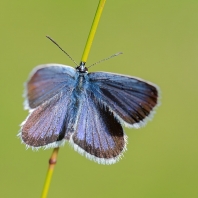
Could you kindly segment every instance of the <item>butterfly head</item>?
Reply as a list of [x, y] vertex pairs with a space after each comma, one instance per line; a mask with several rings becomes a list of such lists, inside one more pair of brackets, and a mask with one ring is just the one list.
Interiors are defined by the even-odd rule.
[[85, 68], [85, 62], [81, 62], [79, 66], [76, 67], [76, 70], [80, 73], [88, 73], [88, 70], [86, 66]]

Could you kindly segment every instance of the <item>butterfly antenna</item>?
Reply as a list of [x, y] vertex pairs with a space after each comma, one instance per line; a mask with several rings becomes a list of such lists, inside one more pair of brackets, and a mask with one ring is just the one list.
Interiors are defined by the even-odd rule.
[[86, 68], [89, 68], [95, 65], [107, 60], [119, 55], [124, 54], [121, 52], [117, 52], [119, 53], [114, 54], [107, 58], [101, 60], [93, 64]]
[[51, 41], [62, 51], [74, 62], [76, 66], [79, 66], [68, 53], [59, 46], [51, 37], [47, 36], [46, 37]]

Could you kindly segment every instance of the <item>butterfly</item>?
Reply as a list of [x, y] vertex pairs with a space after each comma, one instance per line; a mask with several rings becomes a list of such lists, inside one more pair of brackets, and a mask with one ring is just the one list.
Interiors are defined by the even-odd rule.
[[138, 128], [145, 125], [148, 120], [151, 119], [155, 108], [158, 104], [159, 92], [159, 88], [155, 85], [135, 77], [105, 72], [98, 72], [88, 73], [87, 68], [82, 64], [76, 68], [59, 64], [49, 64], [36, 67], [31, 74], [26, 86], [26, 101], [25, 108], [31, 112], [26, 120], [22, 123], [19, 135], [23, 143], [32, 148], [47, 148], [58, 147], [68, 141], [73, 146], [76, 151], [90, 159], [101, 164], [112, 164], [118, 161], [121, 157], [126, 149], [127, 141], [127, 137], [123, 130], [122, 125], [132, 128]]
[[[37, 149], [42, 148], [52, 148], [62, 146], [67, 141], [75, 150], [89, 159], [101, 164], [112, 164], [118, 161], [126, 150], [127, 141], [127, 137], [123, 130], [122, 125], [131, 128], [139, 128], [145, 125], [152, 117], [156, 108], [159, 104], [159, 90], [158, 86], [135, 77], [105, 72], [96, 72], [88, 73], [88, 70], [83, 61], [81, 64], [75, 68], [66, 65], [58, 64], [49, 64], [37, 66], [31, 73], [28, 81], [25, 86], [25, 109], [29, 110], [29, 114], [25, 121], [21, 124], [21, 129], [18, 135], [23, 143], [29, 148]], [[65, 53], [72, 59], [55, 41], [48, 37], [53, 42]]]

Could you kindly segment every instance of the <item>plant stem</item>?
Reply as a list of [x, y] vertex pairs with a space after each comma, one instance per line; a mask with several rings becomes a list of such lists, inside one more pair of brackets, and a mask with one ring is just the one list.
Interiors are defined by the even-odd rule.
[[93, 21], [92, 26], [90, 30], [90, 32], [85, 46], [81, 61], [85, 63], [87, 62], [85, 61], [87, 61], [90, 50], [95, 34], [96, 30], [98, 26], [99, 21], [104, 7], [106, 0], [100, 0], [95, 16]]
[[49, 160], [49, 165], [46, 178], [44, 185], [43, 190], [41, 197], [42, 198], [46, 198], [48, 193], [49, 188], [51, 180], [55, 165], [57, 161], [58, 152], [59, 150], [59, 146], [58, 148], [54, 148], [54, 149], [51, 156]]
[[[100, 0], [99, 3], [94, 19], [91, 27], [90, 31], [85, 47], [82, 57], [81, 62], [82, 62], [86, 63], [90, 50], [95, 34], [96, 30], [98, 26], [99, 21], [104, 7], [106, 0]], [[41, 197], [42, 198], [46, 198], [49, 190], [49, 185], [50, 187], [51, 180], [55, 165], [57, 161], [57, 157], [59, 148], [54, 148], [53, 152], [52, 153], [51, 157], [49, 161], [49, 167], [47, 173], [46, 179], [44, 184], [43, 191]]]

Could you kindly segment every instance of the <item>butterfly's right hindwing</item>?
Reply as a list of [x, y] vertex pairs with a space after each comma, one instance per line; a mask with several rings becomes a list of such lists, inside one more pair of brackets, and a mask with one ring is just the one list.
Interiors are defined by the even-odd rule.
[[74, 132], [70, 139], [70, 143], [74, 148], [77, 151], [81, 154], [85, 156], [89, 159], [93, 160], [101, 164], [111, 164], [117, 162], [120, 158], [126, 149], [126, 136], [123, 131], [122, 127], [115, 117], [114, 117], [113, 113], [109, 111], [108, 107], [106, 107], [102, 104], [99, 101], [94, 95], [92, 91], [88, 88], [88, 89], [83, 90], [80, 97], [78, 112], [76, 117], [76, 121], [74, 125]]

